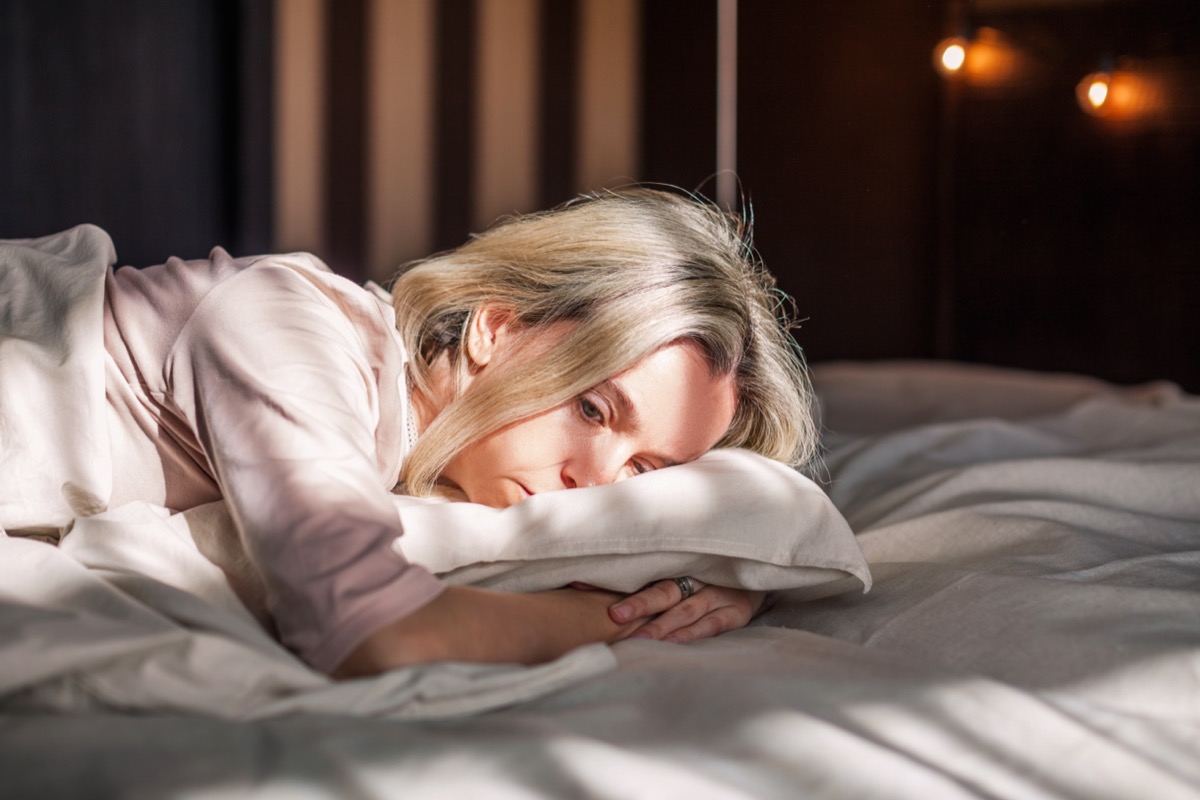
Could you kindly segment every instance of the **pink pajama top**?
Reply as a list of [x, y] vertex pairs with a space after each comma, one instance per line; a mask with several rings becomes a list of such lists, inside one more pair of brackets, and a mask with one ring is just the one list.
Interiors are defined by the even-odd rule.
[[333, 274], [316, 258], [303, 254], [234, 259], [218, 247], [207, 260], [172, 260], [154, 268], [110, 270], [106, 280], [104, 317], [107, 411], [114, 470], [110, 507], [138, 499], [180, 511], [222, 498], [228, 504], [244, 547], [268, 589], [267, 603], [284, 644], [317, 669], [331, 671], [370, 633], [417, 610], [444, 588], [426, 569], [405, 562], [390, 546], [401, 530], [391, 494], [409, 443], [404, 349], [396, 333], [392, 308], [383, 290], [363, 288]]

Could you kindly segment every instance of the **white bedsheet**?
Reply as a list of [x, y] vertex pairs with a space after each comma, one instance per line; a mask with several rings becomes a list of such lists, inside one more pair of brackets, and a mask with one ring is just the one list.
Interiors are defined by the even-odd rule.
[[[785, 593], [751, 628], [690, 646], [632, 641], [615, 646], [615, 669], [581, 658], [575, 674], [545, 675], [562, 688], [488, 713], [437, 721], [355, 717], [355, 692], [393, 691], [384, 678], [328, 694], [325, 706], [240, 723], [200, 714], [120, 714], [107, 709], [63, 716], [9, 706], [0, 720], [0, 774], [15, 797], [107, 796], [404, 797], [946, 797], [1198, 798], [1200, 788], [1200, 401], [1164, 384], [1122, 391], [1085, 379], [928, 364], [844, 365], [817, 370], [829, 443], [824, 479], [858, 536], [875, 577], [874, 589], [809, 602]], [[176, 598], [188, 614], [202, 607], [236, 639], [254, 626], [221, 600], [220, 582], [208, 599], [196, 593]], [[232, 663], [223, 682], [235, 693], [239, 667]], [[135, 578], [107, 599], [140, 589]], [[74, 691], [67, 679], [55, 691]], [[15, 664], [0, 662], [0, 677]]]

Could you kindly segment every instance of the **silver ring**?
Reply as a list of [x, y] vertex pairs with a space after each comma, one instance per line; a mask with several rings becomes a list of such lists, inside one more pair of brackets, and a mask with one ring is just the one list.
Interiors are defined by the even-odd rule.
[[672, 579], [679, 589], [681, 594], [681, 602], [687, 599], [695, 593], [695, 587], [690, 578], [686, 577], [677, 577]]

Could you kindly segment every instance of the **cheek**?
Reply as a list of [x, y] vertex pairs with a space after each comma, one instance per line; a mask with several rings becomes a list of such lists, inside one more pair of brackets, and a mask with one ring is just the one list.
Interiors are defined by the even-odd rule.
[[483, 471], [495, 471], [505, 469], [532, 469], [554, 465], [560, 462], [564, 453], [577, 443], [582, 433], [577, 429], [581, 426], [574, 423], [569, 406], [562, 406], [511, 426], [488, 437], [465, 451], [464, 455], [482, 462], [473, 466]]
[[531, 466], [544, 466], [560, 459], [562, 453], [579, 434], [572, 422], [572, 416], [568, 407], [558, 407], [521, 423], [506, 431], [505, 446], [513, 458], [520, 458]]

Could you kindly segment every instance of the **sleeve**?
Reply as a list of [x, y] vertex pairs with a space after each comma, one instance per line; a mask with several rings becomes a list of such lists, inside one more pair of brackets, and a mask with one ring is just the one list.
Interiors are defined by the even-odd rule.
[[336, 306], [299, 273], [285, 267], [260, 264], [222, 282], [203, 299], [181, 332], [166, 362], [166, 377], [176, 411], [193, 427], [233, 516], [245, 548], [268, 587], [267, 602], [284, 644], [320, 671], [330, 672], [368, 634], [419, 609], [444, 588], [426, 569], [406, 562], [390, 546], [401, 530], [397, 511], [376, 465], [374, 429], [380, 413], [373, 373], [354, 328]]

